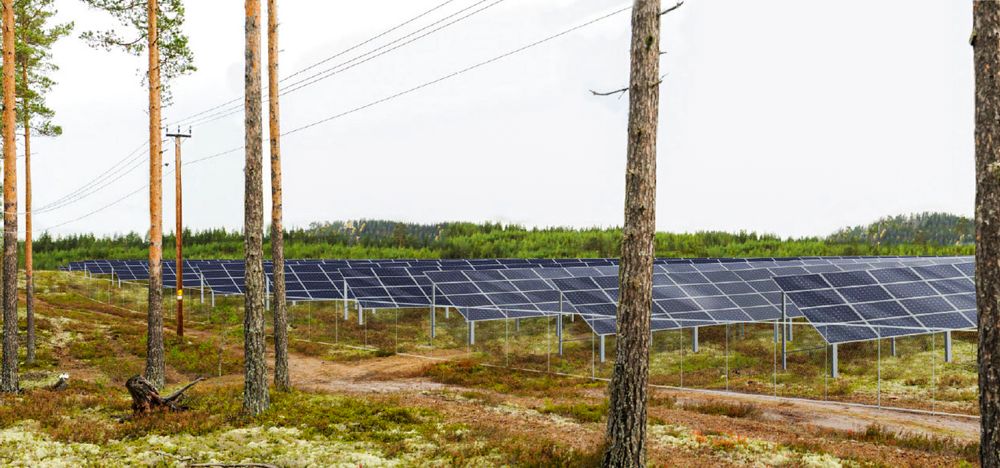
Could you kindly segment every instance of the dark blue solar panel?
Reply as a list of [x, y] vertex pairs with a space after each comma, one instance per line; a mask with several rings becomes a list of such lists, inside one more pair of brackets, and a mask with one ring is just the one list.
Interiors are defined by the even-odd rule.
[[784, 291], [789, 292], [827, 288], [831, 286], [823, 279], [821, 275], [815, 274], [810, 275], [787, 277], [778, 277], [773, 279]]

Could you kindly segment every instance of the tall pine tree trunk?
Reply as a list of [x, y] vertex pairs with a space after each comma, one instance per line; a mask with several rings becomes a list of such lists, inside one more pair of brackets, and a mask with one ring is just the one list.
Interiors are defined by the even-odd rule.
[[18, 263], [16, 167], [16, 157], [15, 134], [16, 129], [15, 80], [15, 29], [13, 0], [2, 0], [2, 22], [3, 68], [2, 80], [3, 94], [2, 126], [3, 148], [3, 196], [4, 200], [3, 275], [2, 281], [3, 305], [3, 341], [2, 366], [0, 366], [0, 392], [15, 392], [19, 390], [18, 371], [18, 338], [17, 287]]
[[1000, 302], [1000, 206], [1000, 75], [1000, 3], [993, 1], [979, 1], [973, 3], [974, 29], [973, 37], [975, 72], [975, 127], [977, 191], [976, 198], [976, 275], [977, 303], [979, 311], [979, 351], [978, 355], [980, 398], [981, 432], [980, 457], [983, 468], [1000, 468]]
[[265, 411], [269, 405], [267, 369], [265, 357], [264, 309], [263, 233], [262, 154], [263, 147], [262, 122], [262, 105], [260, 49], [260, 0], [246, 0], [245, 103], [246, 151], [245, 174], [245, 316], [244, 321], [245, 353], [245, 382], [243, 408], [246, 414], [257, 415]]
[[629, 113], [626, 182], [625, 215], [620, 265], [620, 292], [617, 323], [617, 350], [613, 376], [610, 386], [610, 402], [607, 426], [607, 445], [604, 466], [644, 466], [646, 458], [647, 391], [649, 368], [650, 325], [652, 301], [652, 274], [654, 253], [656, 168], [656, 144], [659, 104], [660, 0], [636, 0], [632, 12], [631, 73], [629, 88], [630, 105]]
[[286, 391], [291, 386], [288, 368], [288, 334], [286, 292], [284, 264], [282, 179], [280, 145], [280, 113], [279, 78], [278, 11], [277, 0], [268, 0], [268, 33], [269, 123], [272, 203], [271, 240], [274, 282], [273, 286], [274, 298], [273, 302], [275, 361], [274, 376], [276, 388]]
[[158, 6], [157, 0], [148, 0], [147, 8], [148, 24], [147, 38], [148, 42], [149, 124], [150, 163], [149, 204], [150, 209], [149, 252], [149, 270], [147, 348], [145, 378], [158, 388], [163, 388], [165, 382], [164, 339], [163, 335], [162, 262], [162, 165], [160, 125], [161, 121], [161, 88], [159, 62], [158, 26], [157, 22]]
[[[26, 109], [23, 120], [25, 165], [25, 246], [26, 298], [27, 332], [26, 339], [27, 352], [26, 357], [26, 364], [33, 364], [36, 358], [36, 336], [34, 310], [33, 252], [32, 215], [31, 155], [31, 123], [30, 114], [27, 110], [29, 104], [25, 96], [24, 103]], [[28, 85], [28, 68], [22, 65], [21, 72], [23, 82], [26, 90]]]

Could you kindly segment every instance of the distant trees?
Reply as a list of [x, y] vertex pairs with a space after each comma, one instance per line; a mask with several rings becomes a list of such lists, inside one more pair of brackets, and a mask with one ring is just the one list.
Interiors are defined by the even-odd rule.
[[656, 193], [656, 151], [659, 104], [660, 16], [660, 0], [635, 0], [632, 12], [631, 67], [629, 87], [629, 116], [626, 173], [625, 213], [619, 273], [620, 291], [617, 320], [617, 348], [613, 374], [609, 390], [610, 397], [606, 437], [607, 445], [603, 461], [604, 466], [622, 467], [645, 466], [647, 407], [654, 253]]
[[81, 36], [93, 46], [108, 49], [119, 49], [138, 57], [147, 51], [148, 65], [144, 78], [149, 90], [149, 131], [150, 177], [149, 192], [150, 208], [148, 308], [147, 351], [145, 376], [156, 388], [162, 388], [165, 381], [163, 330], [162, 271], [162, 162], [161, 107], [166, 83], [172, 79], [195, 70], [192, 53], [188, 46], [188, 39], [183, 33], [184, 9], [182, 0], [145, 0], [82, 0], [89, 5], [108, 12], [130, 31], [127, 38], [115, 31], [86, 32]]
[[283, 203], [280, 140], [280, 115], [278, 21], [278, 11], [277, 0], [268, 0], [268, 63], [269, 101], [269, 127], [272, 205], [271, 242], [273, 266], [274, 290], [273, 312], [274, 318], [275, 373], [275, 386], [281, 390], [288, 390], [291, 386], [288, 368], [288, 331], [284, 258]]
[[244, 348], [245, 373], [243, 411], [249, 415], [257, 415], [267, 410], [269, 403], [267, 368], [265, 359], [264, 310], [263, 232], [262, 154], [263, 148], [261, 70], [261, 40], [260, 21], [261, 11], [260, 0], [245, 0], [245, 169], [245, 211], [244, 234], [245, 282]]
[[15, 25], [13, 0], [2, 0], [2, 44], [3, 64], [2, 77], [3, 107], [2, 111], [3, 167], [4, 230], [3, 249], [2, 309], [3, 323], [2, 364], [0, 364], [0, 392], [12, 393], [19, 391], [18, 366], [18, 344], [17, 279], [18, 271], [17, 218], [18, 210], [16, 186], [16, 159], [15, 134], [16, 130], [15, 35]]
[[976, 215], [976, 282], [979, 329], [978, 364], [979, 370], [981, 435], [980, 446], [980, 463], [985, 468], [1000, 468], [1000, 263], [1000, 167], [1000, 74], [1000, 3], [992, 1], [973, 2], [974, 29], [971, 43], [974, 49], [975, 87], [975, 138], [977, 190], [975, 211]]
[[16, 93], [21, 101], [18, 111], [18, 121], [22, 128], [24, 138], [25, 210], [25, 238], [24, 245], [26, 285], [27, 342], [26, 364], [34, 363], [36, 350], [35, 338], [32, 210], [31, 140], [33, 133], [45, 136], [56, 136], [62, 134], [62, 128], [52, 122], [54, 111], [47, 106], [45, 98], [55, 83], [48, 75], [59, 68], [51, 60], [51, 46], [72, 31], [73, 23], [50, 24], [50, 20], [56, 13], [53, 0], [15, 0], [16, 40], [16, 56], [18, 80]]

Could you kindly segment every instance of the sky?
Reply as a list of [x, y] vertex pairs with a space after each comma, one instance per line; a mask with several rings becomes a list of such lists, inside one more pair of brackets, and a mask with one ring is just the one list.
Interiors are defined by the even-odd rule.
[[[664, 18], [657, 186], [657, 228], [662, 231], [747, 230], [790, 236], [826, 235], [841, 227], [866, 223], [887, 215], [936, 210], [972, 216], [974, 200], [974, 107], [970, 1], [918, 0], [861, 1], [737, 0], [690, 0]], [[628, 84], [630, 18], [627, 11], [467, 72], [389, 100], [381, 100], [629, 6], [630, 0], [455, 0], [430, 14], [282, 83], [346, 62], [353, 67], [281, 98], [283, 132], [363, 108], [282, 137], [285, 225], [305, 228], [312, 222], [366, 218], [428, 223], [448, 221], [495, 221], [533, 226], [618, 227], [623, 221], [628, 98], [594, 97], [589, 90], [614, 90]], [[32, 139], [35, 232], [112, 234], [148, 231], [148, 162], [127, 158], [147, 140], [148, 100], [138, 74], [146, 59], [87, 47], [78, 34], [113, 26], [107, 15], [76, 0], [57, 0], [58, 19], [76, 21], [75, 33], [54, 47], [57, 84], [48, 100], [65, 132], [60, 137]], [[444, 0], [387, 0], [376, 2], [281, 0], [281, 76], [287, 76], [363, 42], [434, 7]], [[169, 123], [243, 97], [244, 6], [241, 0], [188, 1], [186, 26], [198, 71], [171, 82], [173, 99], [163, 116]], [[239, 229], [243, 223], [243, 150], [194, 162], [244, 145], [242, 112], [192, 126], [193, 137], [182, 146], [185, 227]], [[371, 51], [477, 3], [450, 21], [491, 4], [478, 13], [377, 57]], [[164, 146], [164, 224], [170, 232], [174, 222], [173, 142]], [[133, 167], [55, 209], [42, 208], [73, 193], [114, 167]]]

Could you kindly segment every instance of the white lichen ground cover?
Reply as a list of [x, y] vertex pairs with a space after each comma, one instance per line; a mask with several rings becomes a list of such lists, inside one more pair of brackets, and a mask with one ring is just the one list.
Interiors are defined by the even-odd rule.
[[317, 435], [307, 436], [297, 428], [259, 427], [238, 428], [199, 436], [183, 434], [166, 436], [150, 435], [135, 440], [121, 441], [114, 440], [102, 445], [54, 441], [37, 429], [36, 424], [29, 420], [17, 426], [0, 430], [0, 464], [7, 466], [185, 466], [190, 463], [269, 463], [289, 467], [322, 466], [412, 466], [435, 462], [426, 455], [433, 447], [416, 434], [409, 435], [403, 440], [407, 448], [395, 457], [385, 456], [378, 448], [370, 444], [345, 442]]

